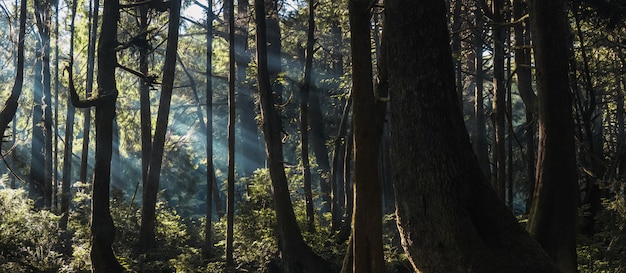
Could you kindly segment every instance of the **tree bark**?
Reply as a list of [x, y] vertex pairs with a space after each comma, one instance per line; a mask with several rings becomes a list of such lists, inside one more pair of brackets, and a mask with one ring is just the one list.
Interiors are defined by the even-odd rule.
[[92, 245], [90, 255], [92, 263], [92, 269], [93, 273], [122, 272], [123, 268], [116, 259], [112, 249], [112, 245], [115, 238], [115, 227], [110, 213], [109, 200], [110, 172], [111, 168], [113, 122], [116, 115], [115, 111], [117, 95], [115, 72], [117, 61], [115, 49], [117, 45], [117, 24], [119, 20], [119, 0], [105, 0], [103, 15], [103, 24], [98, 44], [98, 73], [97, 78], [100, 92], [98, 98], [92, 100], [80, 101], [76, 92], [71, 92], [72, 104], [76, 107], [96, 107], [96, 153], [95, 157], [91, 212], [92, 216], [90, 225]]
[[248, 0], [238, 0], [237, 15], [235, 22], [236, 26], [235, 31], [235, 57], [237, 86], [239, 90], [237, 93], [237, 107], [239, 114], [241, 133], [240, 145], [235, 149], [239, 150], [237, 154], [239, 163], [237, 169], [240, 170], [243, 176], [251, 176], [256, 169], [263, 167], [264, 163], [263, 154], [259, 139], [259, 132], [257, 123], [255, 119], [256, 116], [255, 91], [247, 80], [247, 76], [246, 71], [251, 60], [251, 52], [248, 45], [249, 19], [249, 4]]
[[473, 149], [479, 161], [481, 169], [486, 177], [491, 177], [491, 172], [488, 149], [484, 103], [484, 97], [483, 93], [484, 89], [484, 79], [485, 75], [483, 65], [483, 56], [484, 36], [483, 32], [484, 24], [483, 16], [480, 7], [476, 7], [474, 14], [476, 27], [474, 31], [474, 37], [473, 42], [475, 54], [475, 90], [474, 95], [475, 99], [474, 106], [474, 133], [472, 136]]
[[[203, 256], [207, 258], [211, 257], [212, 249], [212, 235], [211, 231], [212, 227], [212, 202], [213, 186], [216, 182], [215, 180], [213, 160], [213, 106], [212, 71], [213, 37], [213, 23], [214, 19], [213, 8], [213, 0], [208, 0], [206, 9], [207, 19], [206, 31], [207, 29], [206, 40], [207, 49], [206, 58], [206, 69], [205, 73], [206, 83], [205, 91], [206, 103], [206, 114], [207, 118], [206, 127], [206, 155], [207, 159], [206, 166], [206, 214], [205, 218], [206, 224], [204, 232], [205, 238], [202, 249], [203, 249]], [[215, 198], [215, 202], [219, 202], [219, 198]]]
[[[151, 107], [150, 98], [150, 88], [148, 80], [149, 74], [149, 67], [148, 58], [150, 49], [147, 47], [143, 47], [139, 49], [139, 69], [144, 78], [140, 82], [139, 88], [140, 94], [140, 113], [141, 147], [141, 161], [142, 189], [146, 185], [148, 177], [149, 163], [151, 155], [152, 143]], [[140, 38], [142, 43], [147, 44], [148, 16], [148, 8], [145, 4], [139, 7], [139, 25], [141, 33]]]
[[332, 167], [330, 176], [331, 180], [332, 208], [331, 206], [332, 216], [332, 230], [339, 230], [344, 213], [345, 208], [344, 175], [345, 150], [348, 143], [347, 130], [348, 132], [348, 121], [351, 111], [352, 100], [349, 95], [346, 100], [338, 131], [334, 141], [333, 150]]
[[[86, 87], [86, 98], [91, 98], [93, 87], [93, 81], [96, 46], [96, 41], [99, 18], [100, 0], [93, 0], [93, 10], [90, 10], [90, 22], [92, 22], [89, 28], [89, 36], [88, 53], [87, 64]], [[84, 109], [83, 134], [80, 170], [79, 177], [80, 181], [87, 182], [88, 161], [89, 153], [89, 146], [91, 126], [91, 108]]]
[[234, 197], [235, 191], [234, 187], [235, 181], [234, 163], [235, 157], [235, 99], [236, 69], [235, 28], [234, 0], [228, 0], [226, 6], [229, 15], [227, 19], [228, 24], [229, 50], [228, 94], [228, 126], [227, 130], [228, 146], [227, 185], [227, 219], [226, 242], [226, 265], [230, 267], [234, 267], [234, 260], [233, 255], [234, 249], [234, 211], [235, 201]]
[[567, 16], [566, 0], [546, 1], [534, 1], [530, 1], [531, 28], [536, 66], [539, 109], [539, 146], [537, 164], [537, 179], [528, 227], [529, 232], [534, 236], [562, 272], [577, 272], [576, 239], [576, 225], [578, 198], [577, 176], [572, 105], [572, 97], [570, 92], [568, 78], [567, 35], [569, 31]]
[[379, 145], [381, 140], [384, 111], [384, 105], [374, 93], [373, 84], [371, 53], [370, 20], [370, 1], [349, 1], [349, 16], [351, 29], [352, 83], [354, 106], [353, 110], [354, 132], [354, 203], [352, 223], [353, 260], [352, 265], [354, 272], [384, 272], [385, 268], [383, 260], [382, 239], [382, 205], [378, 167], [379, 159]]
[[260, 105], [262, 120], [262, 125], [266, 146], [266, 152], [272, 185], [278, 229], [280, 249], [282, 253], [282, 265], [286, 273], [303, 272], [330, 272], [327, 263], [314, 253], [304, 241], [297, 223], [291, 202], [287, 179], [284, 168], [281, 135], [282, 127], [280, 118], [276, 110], [270, 82], [270, 75], [268, 69], [268, 58], [264, 0], [255, 0], [255, 19], [257, 27], [257, 59], [258, 67], [257, 82], [260, 98]]
[[309, 0], [308, 5], [309, 10], [308, 21], [307, 40], [305, 62], [303, 82], [300, 87], [300, 121], [301, 143], [301, 155], [302, 159], [305, 201], [305, 206], [307, 221], [307, 229], [311, 232], [315, 231], [314, 214], [312, 193], [311, 176], [311, 169], [309, 161], [309, 137], [308, 133], [309, 125], [309, 97], [311, 86], [311, 79], [314, 49], [313, 48], [315, 42], [314, 39], [315, 23], [314, 18], [315, 8], [313, 0]]
[[524, 102], [525, 106], [526, 124], [525, 123], [526, 133], [526, 167], [528, 197], [526, 201], [526, 213], [530, 211], [535, 182], [535, 163], [536, 147], [535, 143], [537, 104], [537, 98], [532, 88], [532, 79], [530, 47], [530, 41], [528, 19], [523, 19], [527, 9], [526, 1], [518, 0], [513, 0], [513, 16], [514, 21], [523, 20], [514, 26], [515, 44], [515, 51], [514, 49], [516, 69], [517, 83], [520, 96]]
[[160, 174], [162, 163], [167, 130], [171, 99], [175, 76], [176, 56], [178, 40], [181, 0], [174, 0], [170, 2], [170, 15], [168, 27], [168, 36], [164, 66], [161, 94], [151, 155], [147, 182], [144, 186], [143, 191], [142, 214], [139, 241], [142, 248], [146, 250], [154, 246], [155, 236], [155, 220], [157, 195], [160, 179]]
[[398, 225], [402, 239], [402, 244], [415, 271], [423, 272], [557, 272], [539, 246], [521, 227], [492, 189], [483, 173], [472, 151], [454, 85], [454, 72], [449, 45], [449, 37], [445, 19], [445, 1], [418, 2], [409, 0], [386, 2], [386, 30], [384, 40], [387, 46], [389, 70], [389, 88], [392, 92], [392, 154]]
[[494, 186], [499, 197], [504, 203], [505, 199], [506, 165], [505, 134], [506, 136], [505, 116], [506, 112], [505, 107], [506, 88], [504, 82], [504, 41], [505, 29], [502, 25], [504, 22], [503, 7], [504, 9], [504, 0], [494, 0], [492, 9], [494, 25], [492, 26], [493, 30], [493, 78], [494, 85], [493, 110], [495, 142], [494, 151], [495, 177]]
[[42, 0], [35, 0], [34, 5], [35, 16], [38, 33], [33, 90], [34, 105], [33, 109], [31, 159], [31, 168], [30, 172], [31, 180], [31, 188], [29, 188], [29, 195], [35, 202], [34, 204], [36, 208], [51, 208], [52, 183], [51, 166], [52, 162], [51, 139], [51, 116], [50, 65], [49, 61], [50, 57], [50, 36], [51, 14], [51, 7]]

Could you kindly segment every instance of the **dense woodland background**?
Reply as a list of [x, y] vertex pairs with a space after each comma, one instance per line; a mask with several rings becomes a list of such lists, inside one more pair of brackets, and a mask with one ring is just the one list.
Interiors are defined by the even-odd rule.
[[2, 151], [0, 190], [0, 272], [562, 272], [626, 272], [626, 131], [625, 124], [626, 62], [625, 1], [565, 0], [316, 1], [286, 0], [224, 1], [180, 0], [121, 1], [117, 0], [3, 0], [0, 5], [0, 84]]

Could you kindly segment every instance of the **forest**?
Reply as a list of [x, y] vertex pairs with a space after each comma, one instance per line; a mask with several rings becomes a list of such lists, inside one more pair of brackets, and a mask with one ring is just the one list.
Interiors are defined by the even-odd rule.
[[358, 273], [498, 273], [617, 273], [626, 271], [626, 0], [346, 0], [1, 0], [0, 5], [0, 126], [1, 137], [0, 188], [0, 272], [169, 272]]

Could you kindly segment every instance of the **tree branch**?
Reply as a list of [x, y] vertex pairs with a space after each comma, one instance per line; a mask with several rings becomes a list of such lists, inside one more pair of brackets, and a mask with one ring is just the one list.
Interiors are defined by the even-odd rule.
[[72, 68], [73, 60], [69, 60], [71, 61], [64, 67], [64, 72], [68, 72], [69, 76], [69, 86], [70, 99], [73, 106], [77, 108], [86, 108], [96, 106], [100, 103], [102, 99], [100, 97], [96, 98], [92, 98], [85, 100], [80, 100], [80, 99], [75, 89], [73, 78], [73, 73]]

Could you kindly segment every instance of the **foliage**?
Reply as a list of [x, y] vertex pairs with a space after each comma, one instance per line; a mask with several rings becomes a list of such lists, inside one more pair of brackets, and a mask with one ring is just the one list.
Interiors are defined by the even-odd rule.
[[578, 254], [579, 272], [583, 273], [592, 272], [626, 272], [626, 201], [623, 195], [620, 195], [611, 200], [604, 200], [603, 206], [604, 208], [596, 218], [599, 231], [593, 238], [579, 238]]
[[46, 210], [37, 211], [33, 210], [33, 201], [27, 198], [24, 190], [4, 189], [0, 188], [0, 242], [0, 271], [5, 272], [35, 271], [42, 272], [54, 272], [61, 268], [66, 261], [58, 251], [60, 232], [58, 225], [60, 217]]

